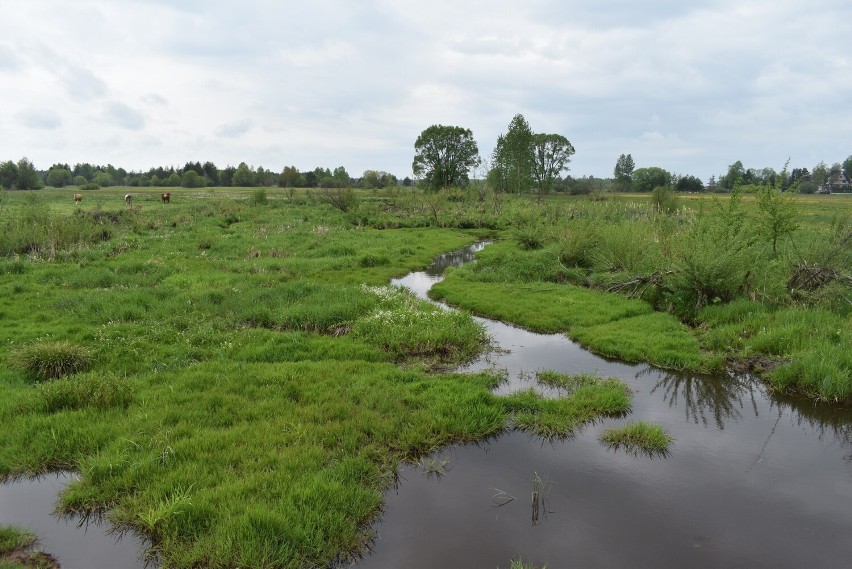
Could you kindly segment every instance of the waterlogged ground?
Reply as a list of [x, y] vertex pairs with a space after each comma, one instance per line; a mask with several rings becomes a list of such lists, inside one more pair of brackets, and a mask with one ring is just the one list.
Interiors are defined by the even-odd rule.
[[[535, 370], [596, 373], [622, 379], [634, 390], [633, 411], [624, 419], [606, 420], [582, 430], [571, 440], [548, 442], [520, 433], [510, 433], [482, 444], [452, 447], [432, 458], [440, 473], [430, 473], [422, 466], [403, 468], [397, 488], [386, 496], [386, 509], [371, 553], [358, 563], [359, 568], [508, 567], [513, 558], [551, 567], [845, 567], [852, 554], [852, 410], [816, 407], [806, 400], [782, 400], [767, 393], [763, 385], [752, 378], [685, 375], [642, 365], [628, 365], [599, 358], [560, 335], [535, 334], [482, 318], [498, 348], [466, 368], [471, 371], [491, 367], [508, 370], [508, 379], [499, 391], [508, 392], [530, 387]], [[640, 420], [661, 424], [676, 438], [668, 457], [638, 456], [606, 448], [597, 439], [605, 429]], [[396, 281], [424, 296], [446, 266], [470, 261], [475, 248], [456, 255], [444, 255], [428, 270]]]

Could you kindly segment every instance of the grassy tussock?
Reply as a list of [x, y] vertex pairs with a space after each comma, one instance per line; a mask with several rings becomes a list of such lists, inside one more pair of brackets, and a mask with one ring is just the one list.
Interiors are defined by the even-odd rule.
[[619, 428], [608, 429], [600, 435], [600, 441], [615, 450], [622, 448], [633, 453], [642, 453], [652, 456], [663, 456], [667, 454], [673, 441], [672, 436], [659, 425], [640, 422], [631, 423]]
[[9, 359], [9, 363], [32, 378], [38, 380], [48, 380], [58, 378], [66, 375], [79, 373], [87, 370], [93, 365], [93, 357], [90, 350], [82, 346], [63, 340], [58, 341], [41, 341], [22, 346], [13, 352]]
[[106, 375], [94, 373], [90, 373], [69, 377], [65, 377], [41, 384], [36, 387], [37, 398], [47, 412], [56, 412], [66, 410], [75, 410], [91, 407], [99, 409], [121, 408], [125, 409], [133, 402], [134, 392], [132, 385], [125, 379], [112, 375]]
[[5, 555], [15, 550], [31, 546], [36, 542], [36, 536], [31, 532], [15, 526], [0, 526], [0, 555]]
[[410, 292], [398, 287], [363, 287], [366, 291], [378, 298], [377, 309], [354, 324], [352, 330], [354, 336], [370, 344], [379, 346], [398, 360], [414, 357], [424, 358], [439, 358], [451, 362], [459, 362], [471, 358], [481, 350], [487, 340], [484, 328], [473, 320], [467, 312], [445, 310], [432, 304], [418, 299]]
[[32, 550], [38, 541], [37, 537], [32, 532], [16, 526], [0, 526], [0, 569], [58, 569], [59, 565], [53, 557], [45, 553]]
[[569, 396], [556, 399], [544, 399], [531, 390], [510, 395], [502, 399], [503, 406], [512, 417], [512, 424], [517, 428], [545, 438], [563, 438], [571, 436], [577, 428], [588, 422], [601, 417], [621, 417], [630, 410], [631, 396], [629, 388], [622, 381], [612, 378], [598, 378], [584, 377], [577, 379], [578, 386], [574, 387]]

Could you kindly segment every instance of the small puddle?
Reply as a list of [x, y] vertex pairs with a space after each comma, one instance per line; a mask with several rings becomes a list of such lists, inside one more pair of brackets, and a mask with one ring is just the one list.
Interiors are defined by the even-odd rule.
[[143, 569], [145, 565], [141, 558], [145, 546], [144, 541], [131, 534], [118, 538], [114, 535], [108, 534], [106, 525], [93, 523], [80, 525], [80, 519], [59, 517], [53, 515], [58, 496], [64, 487], [73, 480], [73, 474], [50, 474], [36, 479], [24, 479], [0, 485], [0, 525], [14, 525], [30, 530], [38, 536], [40, 549], [53, 555], [59, 562], [62, 569]]
[[[529, 387], [535, 370], [550, 369], [570, 373], [590, 372], [622, 379], [635, 391], [630, 415], [623, 419], [608, 419], [582, 429], [571, 439], [549, 442], [515, 431], [478, 445], [455, 446], [438, 453], [435, 458], [448, 463], [444, 476], [427, 476], [421, 467], [402, 467], [400, 486], [386, 495], [386, 508], [371, 552], [356, 564], [360, 568], [508, 567], [513, 558], [551, 567], [708, 567], [846, 567], [852, 551], [852, 410], [813, 406], [809, 401], [772, 397], [761, 383], [747, 376], [685, 374], [605, 359], [588, 352], [561, 334], [537, 334], [487, 319], [480, 319], [501, 349], [465, 367], [464, 372], [492, 368], [508, 370], [509, 378], [501, 393]], [[596, 440], [603, 429], [638, 420], [660, 423], [676, 438], [668, 458], [652, 458], [611, 451]], [[409, 287], [422, 299], [446, 267], [469, 262], [484, 245], [478, 244], [461, 252], [440, 256], [428, 271], [414, 273], [392, 282]]]

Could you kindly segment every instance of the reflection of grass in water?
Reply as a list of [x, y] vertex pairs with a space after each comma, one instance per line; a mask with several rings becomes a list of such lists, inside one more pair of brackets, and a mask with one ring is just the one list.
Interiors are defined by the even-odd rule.
[[639, 421], [635, 423], [628, 424], [623, 427], [610, 429], [601, 434], [600, 441], [615, 450], [624, 447], [627, 451], [637, 454], [643, 453], [649, 456], [666, 456], [673, 441], [673, 437], [659, 425]]
[[531, 514], [532, 526], [540, 525], [542, 517], [546, 517], [548, 512], [546, 506], [547, 498], [549, 494], [551, 486], [551, 482], [542, 478], [536, 471], [531, 482], [533, 485], [531, 495]]
[[446, 458], [437, 459], [432, 457], [424, 457], [419, 460], [417, 464], [424, 472], [425, 476], [431, 476], [440, 477], [446, 474], [447, 468], [450, 462], [450, 460]]
[[510, 569], [547, 569], [548, 566], [546, 564], [538, 568], [533, 562], [526, 562], [521, 558], [519, 558], [511, 561]]

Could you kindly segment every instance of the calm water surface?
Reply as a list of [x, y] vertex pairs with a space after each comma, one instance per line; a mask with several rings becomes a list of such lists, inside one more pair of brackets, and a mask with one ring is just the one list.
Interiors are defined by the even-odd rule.
[[[555, 569], [570, 567], [755, 567], [852, 567], [852, 411], [813, 406], [811, 402], [770, 396], [762, 385], [748, 376], [710, 376], [673, 373], [645, 365], [630, 365], [597, 357], [561, 335], [539, 335], [481, 318], [500, 349], [465, 368], [466, 372], [491, 368], [508, 370], [509, 380], [499, 392], [528, 388], [535, 370], [552, 369], [571, 373], [591, 372], [623, 379], [634, 391], [632, 411], [625, 419], [609, 419], [586, 427], [569, 440], [551, 443], [516, 431], [479, 445], [453, 446], [434, 457], [448, 463], [444, 476], [426, 475], [422, 468], [404, 467], [398, 487], [386, 496], [386, 509], [370, 554], [356, 564], [360, 568], [504, 568], [518, 558]], [[603, 430], [637, 419], [659, 423], [676, 437], [671, 454], [664, 459], [611, 451], [596, 440]], [[447, 266], [469, 262], [480, 245], [455, 254], [441, 256], [429, 270], [397, 280], [423, 298]], [[532, 508], [532, 491], [539, 490], [538, 512]]]
[[39, 538], [42, 550], [55, 556], [63, 569], [141, 569], [145, 565], [140, 559], [143, 549], [143, 542], [130, 534], [120, 539], [106, 533], [106, 527], [100, 524], [78, 525], [79, 520], [59, 518], [52, 514], [60, 492], [72, 479], [72, 474], [46, 475], [37, 479], [22, 480], [0, 485], [0, 525], [13, 524], [33, 531]]

